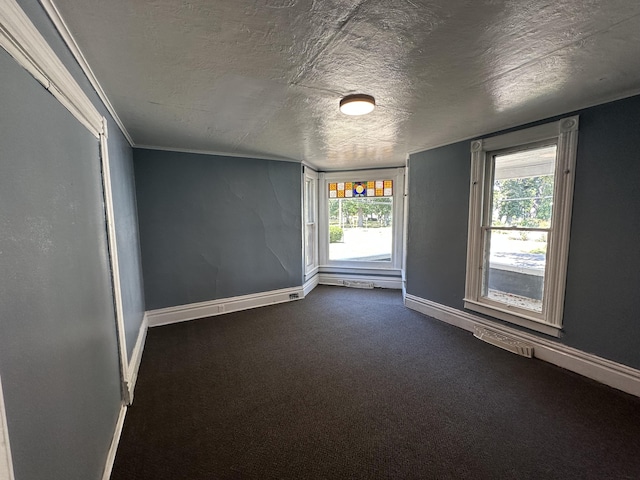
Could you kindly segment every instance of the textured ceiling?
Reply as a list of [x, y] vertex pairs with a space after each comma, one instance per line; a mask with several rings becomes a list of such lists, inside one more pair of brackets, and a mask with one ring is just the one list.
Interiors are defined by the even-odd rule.
[[[54, 0], [60, 13], [136, 145], [305, 161], [325, 170], [403, 165], [407, 154], [640, 92], [640, 3], [636, 0], [430, 0]], [[352, 93], [366, 93], [376, 97], [377, 109], [365, 117], [347, 117], [338, 111], [339, 98]]]

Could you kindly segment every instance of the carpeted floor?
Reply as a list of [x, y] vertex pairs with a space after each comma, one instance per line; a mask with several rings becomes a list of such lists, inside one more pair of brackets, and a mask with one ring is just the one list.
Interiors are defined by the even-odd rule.
[[471, 334], [404, 308], [399, 291], [354, 289], [318, 286], [305, 300], [150, 329], [139, 374], [134, 404], [128, 412], [111, 480], [318, 479], [640, 479], [640, 400], [543, 362], [520, 357], [477, 340]]

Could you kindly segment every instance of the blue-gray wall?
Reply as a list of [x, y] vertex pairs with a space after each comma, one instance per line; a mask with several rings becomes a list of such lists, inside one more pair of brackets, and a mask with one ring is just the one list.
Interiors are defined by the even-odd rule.
[[[640, 124], [640, 95], [631, 98], [579, 111], [580, 124], [569, 259], [564, 316], [564, 336], [558, 340], [568, 345], [640, 369], [640, 294], [640, 160], [640, 136], [637, 129]], [[470, 170], [470, 141], [465, 141], [410, 156], [408, 247], [407, 254], [407, 293], [458, 309], [463, 309], [465, 274]]]
[[[68, 111], [5, 52], [0, 49], [0, 194], [0, 302], [3, 316], [0, 320], [0, 367], [16, 479], [100, 479], [122, 403], [118, 349], [104, 210], [99, 143]], [[107, 118], [117, 240], [119, 249], [127, 348], [130, 357], [145, 312], [137, 223], [132, 149], [37, 1], [19, 0], [19, 3], [101, 114]]]
[[121, 404], [119, 364], [104, 216], [98, 140], [4, 51], [0, 49], [0, 206], [0, 302], [2, 309], [0, 344], [0, 366], [15, 473], [18, 480], [43, 479], [100, 479]]
[[130, 359], [143, 319], [145, 310], [138, 228], [133, 169], [132, 149], [124, 136], [84, 74], [80, 67], [37, 0], [17, 0], [23, 9], [99, 112], [107, 119], [109, 136], [108, 143], [116, 234], [123, 301], [126, 347]]
[[301, 165], [295, 163], [138, 149], [134, 149], [134, 159], [143, 265], [146, 305], [149, 310], [249, 294], [302, 285], [301, 188]]

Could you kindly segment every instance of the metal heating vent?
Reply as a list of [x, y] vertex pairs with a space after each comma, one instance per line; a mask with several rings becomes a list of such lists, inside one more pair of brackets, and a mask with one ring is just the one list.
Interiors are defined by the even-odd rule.
[[371, 289], [375, 288], [373, 282], [357, 281], [344, 280], [343, 285], [347, 287], [358, 288]]
[[299, 299], [299, 294], [295, 293], [293, 293], [289, 295], [289, 298], [290, 300]]
[[475, 326], [474, 329], [474, 336], [479, 339], [496, 346], [517, 354], [529, 358], [533, 358], [533, 346], [519, 340], [483, 327]]

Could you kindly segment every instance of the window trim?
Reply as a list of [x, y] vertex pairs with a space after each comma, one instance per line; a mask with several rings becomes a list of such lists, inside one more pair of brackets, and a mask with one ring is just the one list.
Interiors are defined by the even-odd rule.
[[[557, 121], [497, 136], [471, 141], [471, 168], [467, 256], [464, 308], [516, 324], [548, 335], [559, 336], [562, 326], [568, 258], [578, 133], [579, 116], [572, 116]], [[557, 158], [554, 176], [553, 213], [547, 247], [547, 267], [545, 272], [543, 312], [539, 315], [534, 312], [526, 313], [521, 309], [488, 301], [481, 295], [483, 260], [483, 227], [486, 222], [486, 204], [491, 186], [487, 184], [491, 171], [487, 166], [497, 151], [529, 146], [551, 141], [557, 144]]]
[[[397, 168], [391, 168], [367, 170], [358, 170], [327, 172], [321, 172], [318, 192], [319, 200], [319, 221], [318, 225], [319, 237], [319, 255], [320, 267], [338, 267], [370, 273], [375, 273], [376, 271], [395, 272], [399, 273], [402, 267], [403, 255], [404, 181], [405, 171], [404, 166]], [[382, 178], [393, 180], [393, 223], [392, 258], [390, 262], [386, 262], [334, 260], [329, 259], [328, 197], [327, 192], [329, 183], [354, 177], [371, 180], [378, 180]]]
[[[318, 224], [319, 226], [318, 209], [318, 172], [303, 165], [303, 180], [302, 184], [303, 208], [302, 216], [303, 230], [303, 261], [305, 280], [306, 281], [313, 277], [318, 271], [319, 267]], [[309, 246], [308, 237], [309, 229], [313, 230], [313, 244]], [[313, 260], [311, 264], [307, 264], [307, 255], [310, 249]], [[312, 188], [312, 192], [308, 195], [307, 188], [307, 184], [311, 184]], [[309, 212], [311, 211], [313, 219], [309, 219]]]

